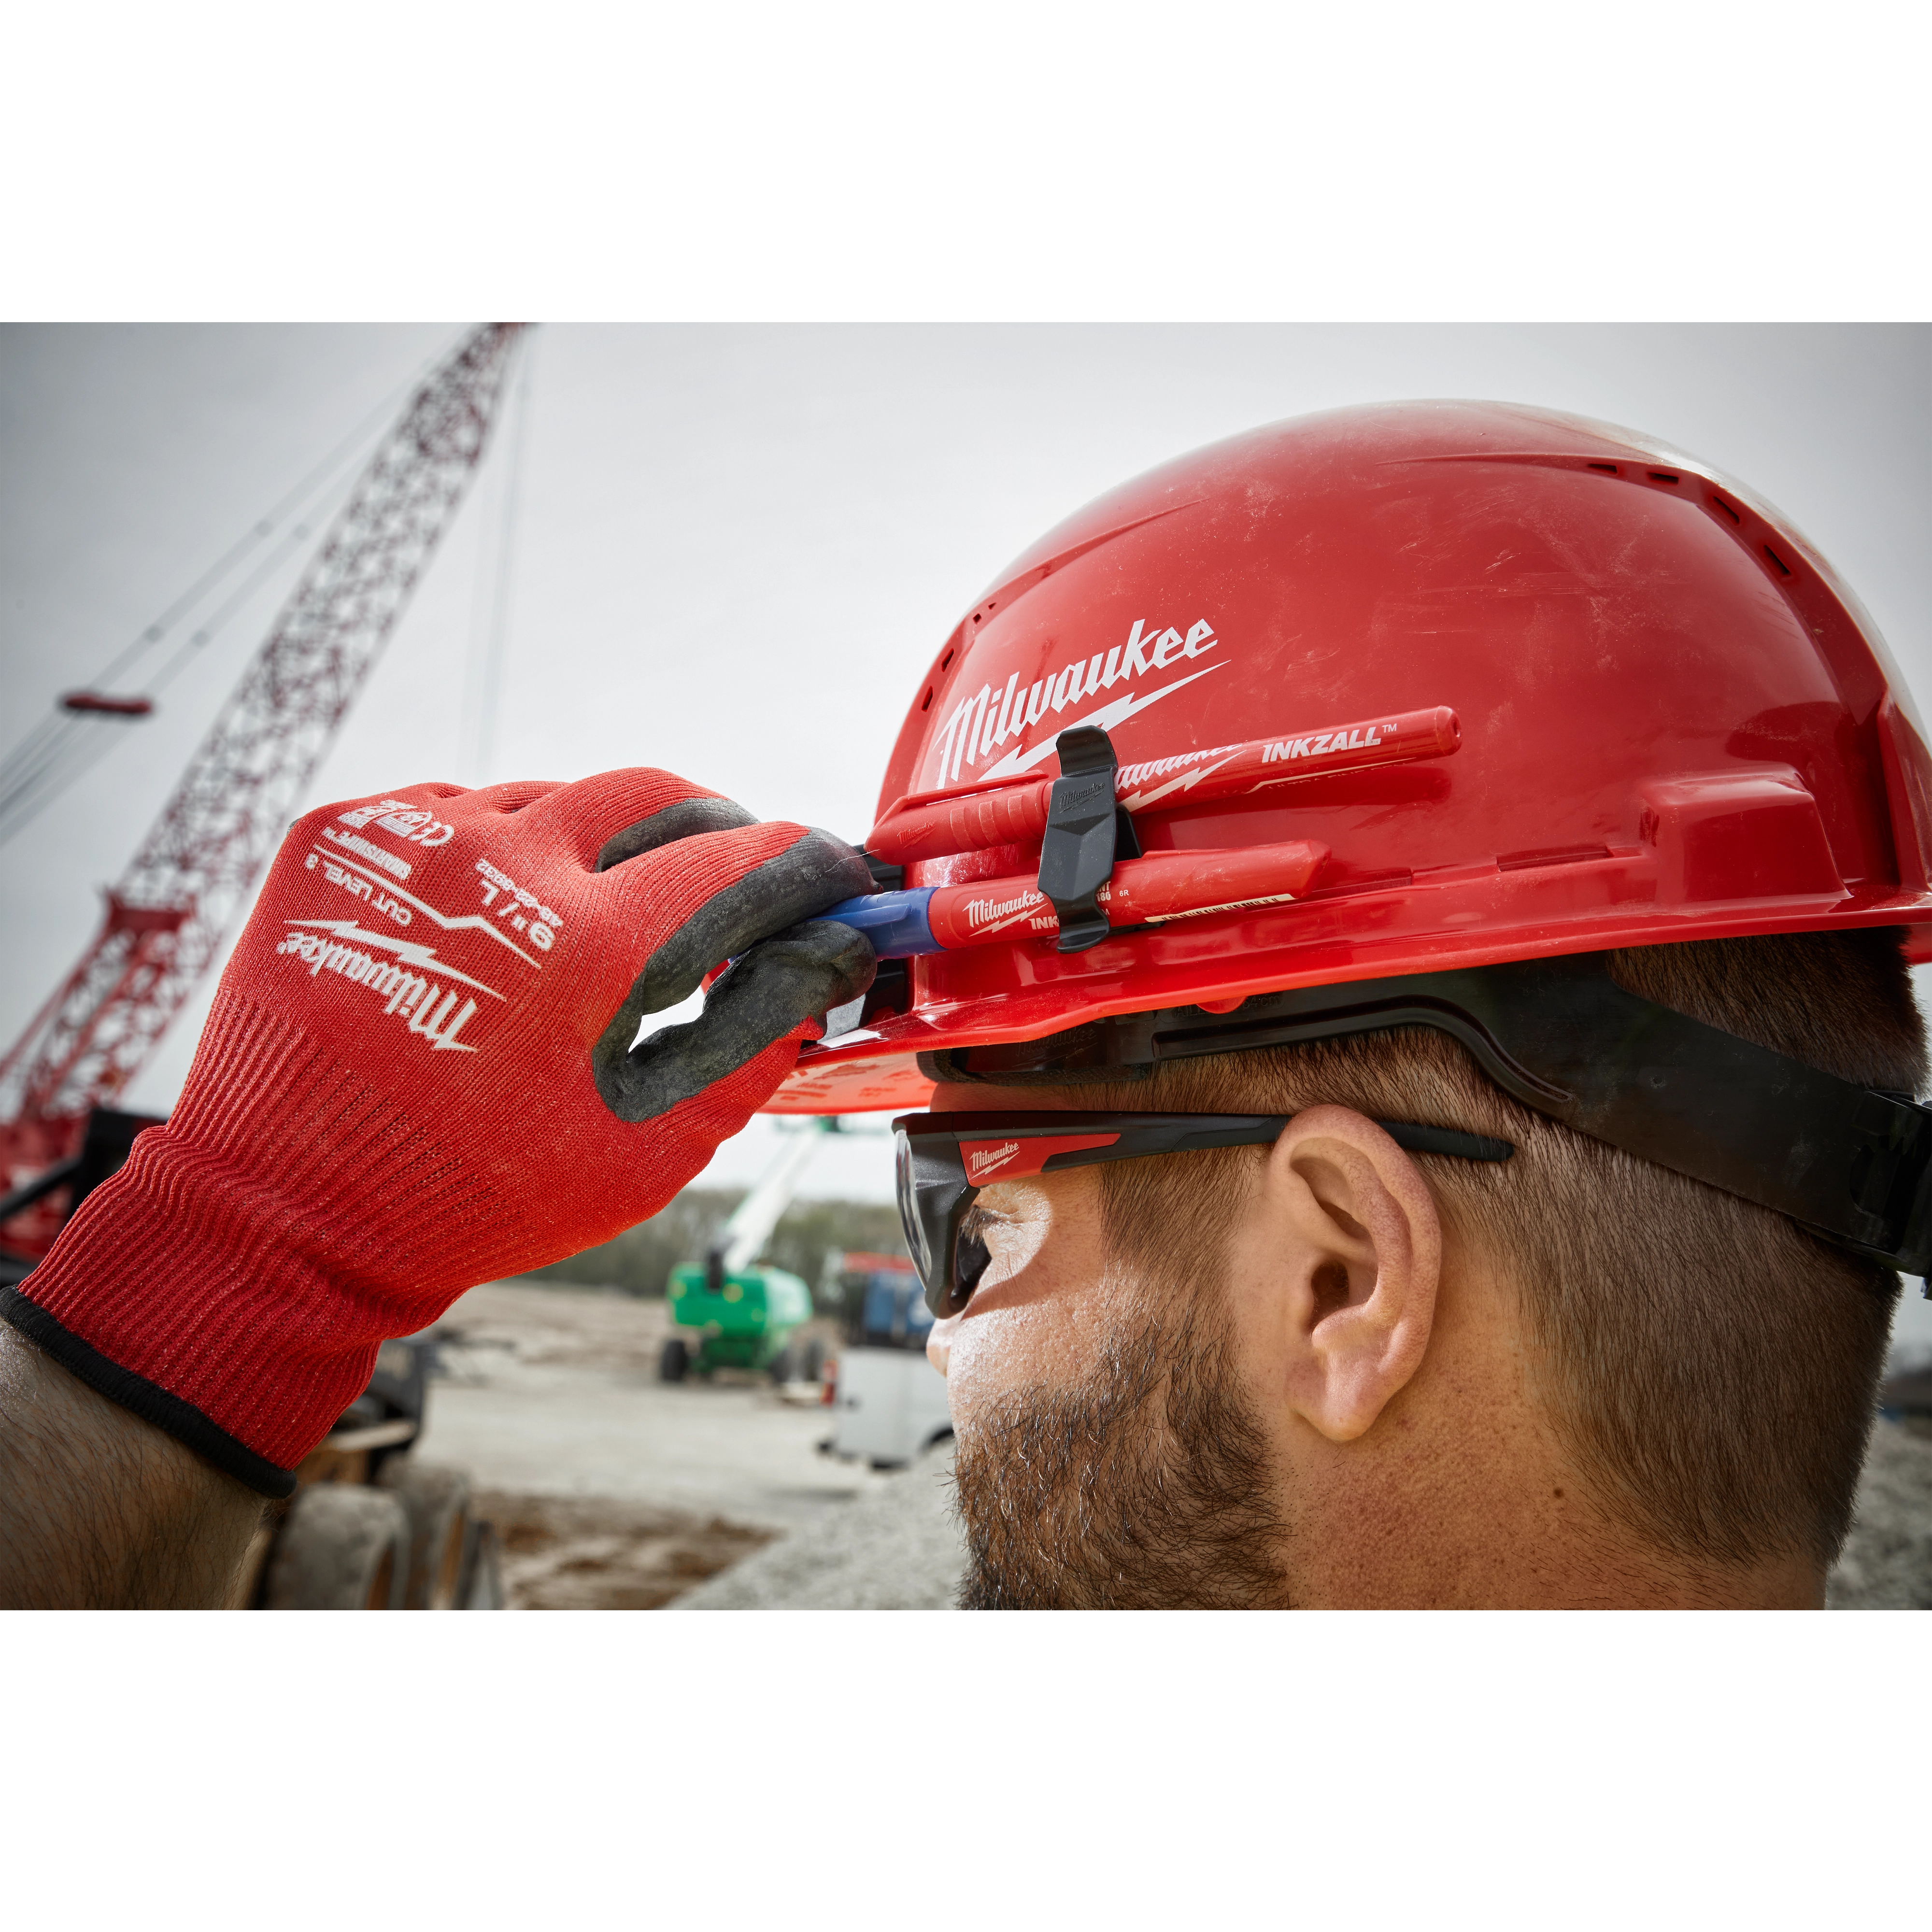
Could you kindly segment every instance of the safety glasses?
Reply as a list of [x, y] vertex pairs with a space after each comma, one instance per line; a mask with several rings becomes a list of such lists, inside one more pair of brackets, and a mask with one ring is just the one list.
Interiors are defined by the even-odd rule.
[[[958, 1313], [966, 1306], [990, 1258], [982, 1244], [960, 1234], [967, 1213], [982, 1187], [1009, 1180], [1114, 1161], [1226, 1147], [1273, 1144], [1292, 1116], [1010, 1110], [980, 1113], [913, 1114], [894, 1120], [898, 1198], [906, 1238], [929, 1308], [937, 1318]], [[1415, 1124], [1382, 1121], [1376, 1124], [1408, 1150], [1485, 1161], [1504, 1161], [1515, 1150], [1507, 1141]]]

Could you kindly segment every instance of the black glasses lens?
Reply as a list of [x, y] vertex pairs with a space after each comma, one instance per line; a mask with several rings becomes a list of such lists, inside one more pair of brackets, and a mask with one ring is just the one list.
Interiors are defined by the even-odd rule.
[[[896, 1176], [898, 1199], [906, 1244], [925, 1292], [926, 1304], [937, 1319], [958, 1311], [970, 1288], [956, 1297], [951, 1280], [954, 1231], [976, 1191], [967, 1184], [958, 1147], [950, 1138], [931, 1136], [917, 1139], [902, 1130], [896, 1130]], [[972, 1270], [974, 1281], [986, 1264], [982, 1258]]]
[[965, 1308], [991, 1260], [989, 1251], [977, 1231], [970, 1227], [962, 1232], [956, 1240], [946, 1312], [950, 1314], [958, 1314]]
[[928, 1291], [934, 1286], [931, 1253], [920, 1214], [910, 1136], [903, 1132], [895, 1133], [896, 1189], [904, 1239], [920, 1279]]

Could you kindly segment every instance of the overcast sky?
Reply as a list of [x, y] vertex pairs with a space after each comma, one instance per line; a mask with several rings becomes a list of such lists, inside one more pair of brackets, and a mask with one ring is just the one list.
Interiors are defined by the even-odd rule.
[[[1341, 404], [1406, 397], [1484, 397], [1556, 406], [1646, 430], [1720, 466], [1780, 505], [1865, 600], [1924, 706], [1932, 693], [1925, 566], [1932, 331], [1901, 327], [546, 327], [532, 339], [500, 728], [487, 772], [466, 758], [465, 691], [487, 618], [508, 445], [502, 441], [316, 781], [310, 802], [426, 778], [572, 778], [620, 764], [659, 764], [738, 798], [757, 814], [818, 822], [855, 839], [869, 826], [885, 758], [920, 674], [950, 627], [1010, 558], [1080, 503], [1154, 463], [1257, 423]], [[458, 338], [454, 327], [13, 327], [0, 331], [0, 751], [100, 668], [367, 412]], [[0, 853], [11, 940], [0, 970], [0, 1034], [10, 1041], [92, 936], [100, 888], [122, 869], [295, 577], [292, 560], [82, 784]], [[889, 1196], [886, 1145], [870, 1137], [826, 1148], [807, 1191]], [[212, 980], [128, 1098], [132, 1106], [166, 1109], [184, 1076]], [[774, 1129], [762, 1121], [719, 1154], [713, 1178], [747, 1180], [770, 1155]]]

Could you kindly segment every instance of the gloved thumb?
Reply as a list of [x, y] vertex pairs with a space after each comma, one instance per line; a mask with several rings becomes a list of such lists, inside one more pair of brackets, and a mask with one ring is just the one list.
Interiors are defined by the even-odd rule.
[[709, 988], [703, 1013], [694, 1021], [667, 1027], [632, 1046], [641, 1014], [634, 995], [592, 1050], [598, 1090], [610, 1111], [628, 1123], [650, 1120], [723, 1079], [806, 1022], [861, 996], [872, 985], [877, 964], [871, 944], [860, 932], [834, 921], [811, 919], [751, 946]]

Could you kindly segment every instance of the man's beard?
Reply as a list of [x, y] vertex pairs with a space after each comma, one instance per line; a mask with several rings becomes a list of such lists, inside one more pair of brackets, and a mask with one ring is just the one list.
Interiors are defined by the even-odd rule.
[[1112, 1609], [1286, 1607], [1280, 1561], [1283, 1529], [1274, 1504], [1265, 1436], [1236, 1383], [1226, 1322], [1198, 1317], [1185, 1293], [1186, 1317], [1166, 1323], [1150, 1318], [1114, 1339], [1095, 1372], [1071, 1391], [1022, 1391], [959, 1436], [956, 1465], [956, 1496], [965, 1529], [969, 1562], [958, 1596], [961, 1609]]

